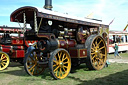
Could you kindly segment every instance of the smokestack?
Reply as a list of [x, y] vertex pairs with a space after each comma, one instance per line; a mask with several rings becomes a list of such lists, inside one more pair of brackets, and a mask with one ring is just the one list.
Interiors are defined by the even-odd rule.
[[52, 0], [45, 0], [45, 3], [44, 8], [48, 10], [52, 10]]

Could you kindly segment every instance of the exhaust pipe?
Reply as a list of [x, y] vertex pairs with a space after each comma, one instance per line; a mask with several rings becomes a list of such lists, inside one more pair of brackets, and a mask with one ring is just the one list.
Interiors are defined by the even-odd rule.
[[52, 10], [53, 6], [52, 8], [52, 0], [45, 0], [45, 3], [44, 8], [48, 10]]

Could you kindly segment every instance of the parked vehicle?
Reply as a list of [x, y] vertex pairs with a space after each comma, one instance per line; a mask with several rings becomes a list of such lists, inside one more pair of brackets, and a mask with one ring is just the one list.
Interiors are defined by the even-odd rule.
[[116, 42], [116, 44], [117, 44], [119, 48], [118, 49], [119, 53], [120, 52], [128, 51], [128, 32], [122, 31], [110, 31], [109, 34], [109, 49], [108, 53], [114, 53], [115, 51], [114, 47]]
[[60, 14], [60, 13], [49, 10], [52, 7], [50, 3], [51, 3], [50, 0], [46, 0], [46, 5], [44, 7], [48, 9], [42, 9], [28, 6], [19, 8], [12, 13], [11, 16], [11, 22], [15, 22], [19, 21], [20, 23], [24, 23], [24, 29], [26, 28], [25, 25], [29, 23], [32, 29], [28, 31], [25, 32], [25, 39], [30, 41], [32, 40], [37, 41], [37, 48], [29, 52], [25, 57], [25, 61], [24, 65], [26, 72], [30, 75], [37, 75], [41, 74], [44, 70], [45, 68], [49, 67], [51, 75], [56, 79], [62, 79], [66, 77], [70, 73], [71, 67], [72, 66], [78, 66], [82, 63], [86, 63], [86, 66], [91, 70], [100, 70], [105, 66], [107, 58], [107, 48], [108, 38], [109, 26], [105, 24], [99, 20], [96, 20], [81, 18], [70, 16], [66, 14]]
[[23, 64], [23, 60], [25, 53], [26, 50], [29, 45], [27, 44], [31, 43], [29, 42], [34, 43], [34, 41], [31, 41], [27, 40], [29, 41], [24, 40], [23, 30], [21, 28], [11, 27], [4, 27], [0, 26], [0, 70], [3, 70], [7, 68], [11, 60], [12, 61], [16, 61], [21, 63], [22, 64]]

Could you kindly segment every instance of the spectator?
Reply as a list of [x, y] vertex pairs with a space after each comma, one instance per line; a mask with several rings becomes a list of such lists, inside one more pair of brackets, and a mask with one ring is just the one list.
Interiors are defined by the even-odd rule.
[[115, 51], [114, 55], [116, 59], [116, 56], [120, 56], [118, 57], [123, 58], [119, 55], [118, 50], [118, 45], [116, 43], [114, 48], [115, 50]]

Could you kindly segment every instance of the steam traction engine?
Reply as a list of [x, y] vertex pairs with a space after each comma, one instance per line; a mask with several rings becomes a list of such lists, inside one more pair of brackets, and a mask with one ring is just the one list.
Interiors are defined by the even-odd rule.
[[37, 40], [37, 48], [28, 53], [25, 57], [25, 62], [24, 66], [26, 71], [29, 75], [38, 75], [42, 73], [47, 66], [48, 64], [50, 71], [51, 75], [56, 79], [62, 79], [66, 77], [69, 73], [71, 69], [71, 66], [77, 66], [81, 64], [82, 63], [86, 63], [87, 67], [91, 70], [101, 70], [104, 66], [106, 62], [107, 56], [107, 50], [106, 43], [107, 43], [102, 36], [102, 33], [107, 31], [109, 26], [104, 24], [100, 21], [99, 21], [88, 19], [84, 19], [71, 16], [64, 14], [60, 14], [60, 13], [45, 9], [42, 9], [34, 7], [30, 7], [26, 6], [28, 7], [22, 7], [14, 11], [11, 15], [11, 20], [12, 22], [16, 22], [18, 21], [25, 24], [30, 24], [31, 28], [33, 28], [29, 31], [25, 31], [25, 39], [28, 40]]
[[30, 42], [33, 43], [37, 41], [26, 41], [24, 40], [23, 31], [21, 28], [7, 27], [0, 27], [0, 70], [3, 70], [7, 68], [10, 62], [11, 61], [15, 61], [19, 62], [23, 64], [23, 60], [25, 53], [26, 50], [29, 45], [28, 45]]

